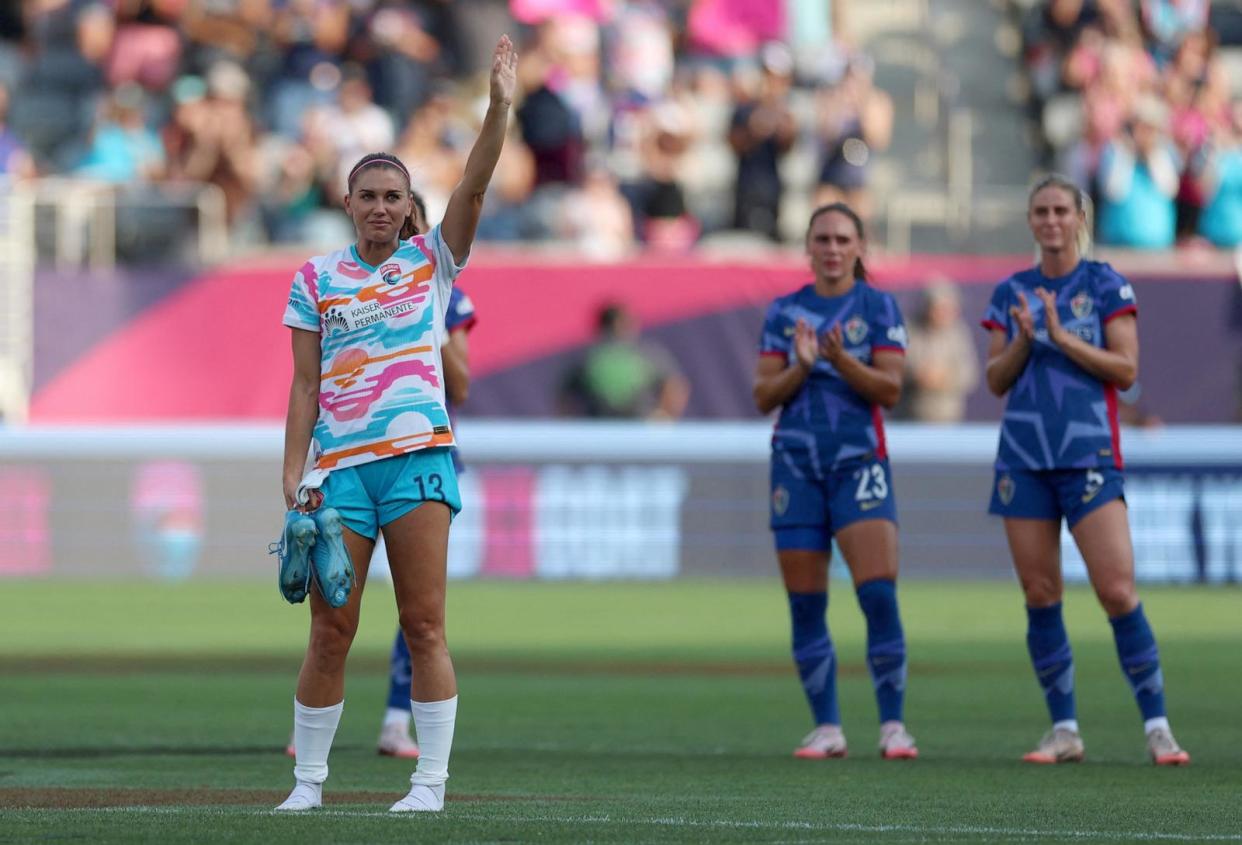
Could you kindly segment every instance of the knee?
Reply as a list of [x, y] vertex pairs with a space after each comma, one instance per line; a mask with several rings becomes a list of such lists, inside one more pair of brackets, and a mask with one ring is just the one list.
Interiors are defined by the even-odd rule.
[[338, 663], [343, 664], [357, 630], [357, 622], [338, 614], [316, 619], [312, 622], [311, 641], [311, 651], [321, 663]]
[[1027, 607], [1047, 607], [1061, 601], [1063, 590], [1060, 578], [1048, 575], [1023, 575], [1020, 580]]
[[410, 612], [402, 612], [400, 616], [400, 624], [408, 646], [412, 655], [425, 655], [445, 649], [444, 618], [439, 615]]
[[1096, 593], [1099, 601], [1109, 618], [1116, 618], [1129, 613], [1137, 606], [1138, 600], [1134, 584], [1126, 580], [1118, 580], [1118, 581], [1100, 585], [1096, 587]]

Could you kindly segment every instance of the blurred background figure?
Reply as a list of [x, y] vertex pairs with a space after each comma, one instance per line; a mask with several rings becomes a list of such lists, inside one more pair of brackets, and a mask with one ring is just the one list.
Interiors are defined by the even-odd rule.
[[868, 171], [876, 152], [886, 149], [891, 141], [894, 115], [891, 97], [873, 85], [874, 62], [863, 54], [850, 58], [843, 77], [834, 85], [822, 89], [817, 129], [822, 155], [814, 204], [818, 206], [838, 202], [845, 202], [857, 211], [865, 221], [871, 216], [873, 205], [868, 188]]
[[1098, 237], [1101, 244], [1148, 249], [1159, 249], [1173, 246], [1176, 232], [1176, 213], [1175, 198], [1179, 189], [1181, 162], [1167, 134], [1168, 108], [1155, 98], [1145, 98], [1135, 105], [1133, 118], [1125, 135], [1109, 143], [1101, 157]]
[[563, 415], [609, 418], [676, 420], [683, 414], [689, 397], [689, 385], [671, 356], [661, 346], [640, 338], [641, 329], [637, 318], [622, 304], [610, 303], [598, 311], [596, 340], [564, 374], [560, 391], [559, 404]]
[[731, 121], [729, 140], [737, 159], [737, 174], [734, 199], [734, 228], [762, 233], [772, 240], [780, 240], [779, 215], [783, 191], [780, 160], [792, 148], [797, 130], [795, 118], [788, 101], [792, 80], [792, 58], [786, 46], [774, 43], [765, 46], [761, 55], [761, 69], [757, 80], [742, 72], [737, 79], [739, 99]]
[[980, 369], [972, 333], [962, 316], [959, 290], [948, 278], [938, 276], [929, 280], [922, 293], [920, 308], [910, 326], [906, 360], [907, 371], [905, 392], [908, 417], [920, 422], [944, 424], [960, 422], [965, 419], [966, 399], [979, 385]]

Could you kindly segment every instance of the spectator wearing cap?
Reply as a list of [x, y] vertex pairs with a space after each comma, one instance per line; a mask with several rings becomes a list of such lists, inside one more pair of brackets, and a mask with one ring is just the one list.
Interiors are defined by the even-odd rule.
[[792, 147], [796, 136], [796, 121], [788, 103], [792, 80], [792, 57], [785, 45], [770, 43], [761, 52], [761, 74], [756, 93], [739, 103], [732, 116], [729, 140], [737, 160], [737, 179], [735, 189], [734, 228], [762, 233], [773, 240], [779, 240], [779, 209], [784, 191], [779, 169], [780, 161]]
[[1179, 189], [1181, 163], [1166, 131], [1168, 117], [1166, 105], [1154, 96], [1145, 94], [1137, 103], [1127, 131], [1104, 149], [1100, 164], [1100, 201], [1098, 239], [1102, 244], [1142, 249], [1165, 249], [1174, 245], [1176, 231], [1176, 211], [1174, 199]]

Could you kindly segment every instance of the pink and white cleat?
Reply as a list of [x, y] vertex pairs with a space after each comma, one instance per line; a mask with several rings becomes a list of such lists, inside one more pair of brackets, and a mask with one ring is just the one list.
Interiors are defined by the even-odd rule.
[[1155, 765], [1160, 766], [1190, 766], [1190, 755], [1180, 747], [1169, 730], [1165, 728], [1156, 728], [1147, 734], [1147, 742], [1149, 753]]
[[919, 755], [914, 739], [905, 728], [904, 724], [899, 721], [890, 721], [881, 724], [879, 747], [882, 758], [887, 760], [902, 759], [916, 759]]
[[411, 737], [407, 726], [397, 722], [391, 722], [383, 725], [377, 744], [377, 754], [403, 759], [417, 759], [420, 754], [419, 748]]
[[847, 757], [847, 743], [839, 725], [819, 725], [803, 739], [800, 745], [793, 753], [796, 758], [805, 759], [819, 759], [842, 758]]

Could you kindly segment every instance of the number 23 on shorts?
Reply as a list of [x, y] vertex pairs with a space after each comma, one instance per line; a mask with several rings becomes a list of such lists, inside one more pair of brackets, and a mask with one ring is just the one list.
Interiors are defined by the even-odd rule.
[[889, 491], [885, 470], [882, 464], [876, 463], [869, 466], [862, 467], [854, 471], [853, 477], [857, 483], [854, 499], [859, 502], [887, 499]]

